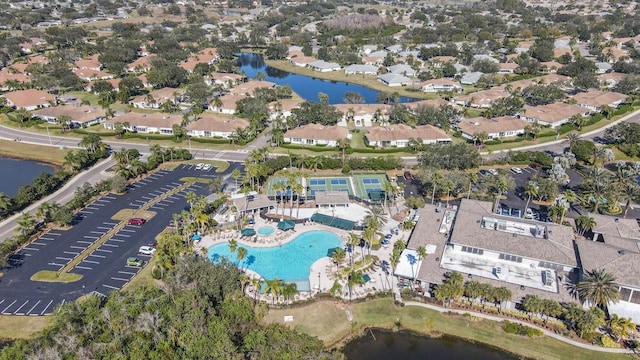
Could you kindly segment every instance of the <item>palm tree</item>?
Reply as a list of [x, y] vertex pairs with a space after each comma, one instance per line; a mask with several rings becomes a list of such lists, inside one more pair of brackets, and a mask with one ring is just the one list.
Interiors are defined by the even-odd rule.
[[345, 151], [350, 145], [350, 140], [345, 138], [342, 138], [338, 140], [337, 139], [336, 146], [340, 152], [341, 150], [342, 156], [342, 163], [344, 166], [345, 160]]
[[352, 291], [354, 286], [359, 285], [363, 285], [367, 282], [364, 279], [362, 271], [353, 271], [353, 270], [349, 273], [348, 277], [347, 284], [349, 291], [349, 295], [350, 301], [352, 298]]
[[472, 185], [477, 183], [478, 181], [478, 173], [476, 172], [470, 172], [472, 173], [468, 173], [468, 177], [469, 181], [468, 190], [467, 199], [470, 199], [471, 189], [472, 189]]
[[[272, 191], [274, 192], [274, 196], [276, 200], [276, 207], [275, 212], [277, 216], [278, 212], [278, 204], [280, 203], [277, 198], [279, 193], [280, 194], [280, 198], [283, 203], [283, 209], [284, 207], [284, 191], [286, 187], [284, 183], [280, 181], [279, 181], [272, 185]], [[283, 211], [283, 218], [284, 216], [284, 209]]]
[[449, 201], [449, 197], [451, 193], [451, 191], [455, 189], [456, 188], [456, 184], [452, 181], [453, 180], [447, 179], [442, 186], [443, 186], [443, 190], [447, 191], [446, 192], [446, 203], [448, 208]]
[[238, 178], [239, 180], [242, 176], [242, 175], [239, 169], [238, 170], [237, 168], [232, 171], [231, 176], [234, 179], [235, 183], [235, 188], [237, 191], [238, 187]]
[[283, 286], [283, 281], [277, 278], [272, 279], [274, 280], [266, 280], [266, 285], [263, 293], [267, 293], [272, 295], [272, 299], [274, 305], [276, 297], [279, 297], [282, 292]]
[[238, 246], [237, 240], [233, 239], [230, 239], [228, 242], [229, 249], [231, 254], [232, 254], [237, 250]]
[[11, 198], [10, 198], [5, 194], [2, 192], [0, 192], [0, 211], [1, 209], [3, 213], [4, 212], [11, 208], [12, 202]]
[[241, 270], [242, 268], [242, 261], [245, 259], [247, 254], [247, 250], [243, 247], [239, 247], [237, 250], [236, 257], [240, 266]]
[[571, 190], [566, 190], [563, 194], [564, 201], [562, 214], [559, 223], [562, 224], [564, 219], [565, 214], [566, 216], [566, 211], [570, 209], [573, 202], [576, 200], [577, 196], [575, 192]]
[[297, 285], [294, 283], [288, 283], [284, 284], [281, 291], [281, 295], [286, 299], [288, 305], [290, 303], [290, 299], [294, 296], [300, 292], [297, 289]]
[[351, 267], [353, 270], [355, 247], [359, 245], [360, 241], [360, 239], [358, 235], [354, 233], [349, 233], [349, 236], [348, 243], [350, 246], [351, 252], [350, 250], [351, 263]]
[[503, 302], [511, 299], [512, 298], [512, 294], [511, 290], [505, 287], [497, 287], [499, 288], [494, 288], [494, 290], [493, 295], [496, 302], [500, 305], [499, 308], [500, 313], [501, 311]]
[[616, 314], [612, 314], [614, 315], [609, 319], [608, 324], [611, 334], [618, 340], [623, 338], [627, 338], [631, 333], [635, 332], [636, 326], [631, 319], [627, 318], [620, 317]]
[[292, 189], [293, 193], [296, 195], [297, 203], [297, 213], [296, 218], [300, 217], [299, 216], [299, 212], [302, 194], [305, 192], [305, 189], [299, 181], [297, 181], [293, 184]]
[[[395, 270], [398, 265], [399, 265], [401, 257], [401, 250], [394, 247], [394, 248], [391, 255], [389, 259], [389, 263], [392, 269], [392, 275], [395, 274]], [[393, 281], [391, 284], [391, 289], [393, 292]]]
[[496, 198], [494, 206], [494, 211], [497, 210], [500, 198], [500, 197], [503, 193], [509, 189], [509, 184], [507, 181], [504, 177], [500, 177], [495, 187], [496, 191]]
[[481, 147], [485, 144], [483, 143], [488, 140], [488, 134], [485, 132], [481, 132], [474, 134], [473, 137], [474, 144], [477, 145], [477, 143], [480, 143], [480, 147]]
[[625, 207], [624, 216], [625, 218], [633, 200], [637, 198], [640, 193], [640, 187], [637, 182], [637, 178], [640, 173], [640, 167], [627, 165], [625, 162], [621, 161], [616, 164], [616, 170], [614, 173], [613, 182], [615, 185], [618, 201], [625, 201]]
[[566, 135], [566, 137], [565, 141], [568, 143], [570, 152], [573, 152], [573, 149], [577, 143], [580, 139], [580, 134], [572, 131]]
[[23, 212], [21, 216], [17, 220], [18, 226], [15, 231], [17, 232], [25, 238], [30, 235], [35, 231], [36, 221], [29, 213]]
[[526, 184], [525, 188], [525, 192], [524, 192], [527, 197], [527, 201], [525, 207], [525, 212], [529, 205], [530, 201], [532, 197], [537, 197], [539, 193], [539, 185], [536, 183], [538, 182], [530, 181]]
[[617, 302], [619, 298], [619, 294], [618, 287], [615, 282], [615, 278], [612, 274], [607, 272], [603, 269], [594, 269], [593, 271], [587, 272], [584, 281], [579, 282], [577, 286], [578, 293], [582, 299], [604, 310], [608, 304]]
[[576, 218], [576, 223], [580, 230], [579, 229], [579, 233], [582, 237], [586, 232], [590, 231], [597, 225], [595, 220], [593, 217], [586, 215], [581, 215]]
[[468, 281], [464, 286], [464, 295], [468, 298], [472, 300], [475, 300], [481, 297], [482, 289], [481, 284], [477, 281]]
[[442, 174], [436, 171], [431, 174], [432, 192], [432, 199], [431, 204], [435, 204], [434, 203], [436, 188], [442, 182], [443, 178]]
[[605, 203], [610, 196], [612, 189], [612, 182], [610, 178], [609, 172], [599, 167], [593, 167], [591, 171], [588, 173], [584, 183], [582, 184], [583, 202], [592, 206], [591, 210], [597, 214], [599, 206], [603, 203]]
[[374, 225], [376, 231], [378, 231], [379, 227], [387, 223], [387, 219], [384, 215], [384, 209], [379, 206], [373, 206], [368, 210], [365, 218], [365, 222], [368, 226], [369, 224]]
[[336, 248], [332, 255], [332, 259], [334, 263], [335, 263], [337, 267], [337, 271], [339, 270], [340, 266], [340, 265], [344, 260], [346, 257], [346, 251], [342, 248]]
[[311, 156], [313, 157], [307, 157], [306, 159], [306, 163], [308, 168], [314, 170], [314, 172], [316, 172], [318, 168], [322, 166], [324, 161], [321, 157], [315, 156]]

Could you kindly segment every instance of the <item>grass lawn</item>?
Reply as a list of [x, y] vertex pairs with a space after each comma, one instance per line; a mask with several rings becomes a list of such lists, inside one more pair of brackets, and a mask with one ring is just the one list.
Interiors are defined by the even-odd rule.
[[358, 149], [366, 148], [365, 141], [364, 139], [365, 133], [361, 131], [352, 133], [351, 132], [352, 136], [351, 142], [350, 144], [351, 148]]
[[62, 273], [58, 274], [58, 272], [49, 270], [42, 270], [34, 274], [30, 279], [32, 281], [51, 282], [55, 282], [68, 283], [78, 281], [84, 276], [80, 274], [70, 273]]
[[0, 315], [0, 339], [26, 339], [31, 337], [36, 333], [42, 330], [49, 325], [49, 321], [50, 317], [46, 316], [22, 316]]
[[39, 161], [59, 165], [63, 165], [65, 156], [70, 150], [62, 150], [58, 148], [47, 146], [43, 146], [5, 140], [0, 140], [0, 156], [9, 158], [20, 159], [36, 159]]
[[340, 304], [335, 304], [331, 301], [317, 302], [301, 308], [276, 310], [270, 310], [263, 321], [284, 323], [283, 316], [294, 315], [294, 321], [289, 325], [309, 335], [316, 336], [328, 346], [336, 345], [348, 335], [355, 335], [359, 330], [369, 327], [392, 328], [398, 320], [401, 328], [435, 336], [442, 334], [448, 334], [497, 347], [516, 354], [530, 358], [545, 359], [630, 359], [627, 355], [593, 352], [579, 348], [548, 337], [530, 338], [504, 333], [499, 323], [485, 320], [469, 319], [459, 316], [447, 316], [428, 309], [408, 306], [403, 308], [393, 306], [391, 299], [379, 299], [350, 306], [354, 321], [354, 325], [349, 324], [344, 310]]
[[153, 279], [152, 274], [152, 269], [156, 261], [155, 257], [152, 257], [146, 264], [142, 270], [128, 283], [123, 287], [123, 291], [133, 291], [138, 288], [145, 286], [151, 286], [156, 285], [159, 280]]
[[126, 221], [133, 217], [137, 217], [142, 218], [148, 221], [156, 215], [156, 212], [146, 210], [132, 209], [122, 209], [112, 216], [111, 219], [121, 221]]

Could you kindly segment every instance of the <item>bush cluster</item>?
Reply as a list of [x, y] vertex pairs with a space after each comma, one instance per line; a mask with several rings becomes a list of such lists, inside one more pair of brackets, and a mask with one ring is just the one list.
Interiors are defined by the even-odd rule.
[[508, 333], [520, 335], [524, 336], [533, 337], [538, 337], [543, 335], [543, 332], [541, 330], [522, 325], [515, 323], [510, 322], [505, 320], [503, 323], [503, 330]]

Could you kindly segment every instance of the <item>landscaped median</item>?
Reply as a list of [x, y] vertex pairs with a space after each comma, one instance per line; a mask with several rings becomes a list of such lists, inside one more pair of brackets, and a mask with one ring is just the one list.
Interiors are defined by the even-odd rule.
[[[288, 325], [300, 331], [319, 338], [328, 346], [339, 346], [368, 328], [403, 329], [431, 336], [447, 334], [493, 346], [529, 358], [552, 359], [599, 359], [603, 360], [614, 359], [629, 359], [628, 355], [587, 350], [547, 336], [530, 338], [530, 337], [506, 333], [501, 322], [482, 319], [472, 316], [444, 313], [418, 306], [395, 306], [392, 299], [376, 299], [348, 305], [329, 301], [317, 301], [305, 306], [271, 310], [264, 318], [265, 323], [276, 322]], [[345, 310], [347, 307], [353, 316], [353, 324], [349, 323]], [[284, 316], [293, 316], [293, 322], [284, 323]]]
[[78, 281], [83, 277], [81, 274], [69, 273], [64, 273], [48, 270], [43, 270], [34, 274], [30, 279], [32, 281], [51, 282], [55, 282], [68, 283]]

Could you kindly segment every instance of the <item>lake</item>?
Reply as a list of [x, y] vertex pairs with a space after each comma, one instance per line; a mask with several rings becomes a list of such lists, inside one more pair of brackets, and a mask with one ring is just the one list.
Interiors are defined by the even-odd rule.
[[418, 360], [428, 359], [433, 360], [467, 359], [480, 360], [515, 360], [520, 358], [509, 353], [487, 346], [479, 344], [474, 344], [452, 336], [443, 336], [439, 338], [432, 338], [407, 332], [392, 332], [387, 330], [373, 329], [373, 337], [369, 331], [363, 336], [348, 343], [343, 350], [347, 360], [385, 360], [389, 359]]
[[[243, 71], [249, 78], [253, 78], [258, 72], [266, 73], [266, 80], [283, 86], [289, 84], [293, 91], [307, 101], [319, 102], [318, 93], [322, 92], [328, 95], [330, 104], [339, 104], [344, 103], [343, 99], [346, 92], [356, 92], [360, 94], [364, 97], [366, 103], [376, 103], [376, 98], [380, 92], [360, 85], [343, 82], [324, 80], [302, 75], [289, 73], [266, 65], [262, 54], [246, 53], [238, 53], [238, 61], [240, 68], [239, 72]], [[416, 101], [419, 99], [404, 97], [400, 97], [401, 102], [407, 102]], [[394, 92], [393, 88], [389, 88], [389, 93]]]
[[0, 191], [9, 197], [13, 197], [17, 194], [18, 190], [22, 185], [29, 184], [38, 176], [42, 173], [45, 172], [52, 174], [54, 173], [54, 168], [39, 162], [27, 160], [20, 160], [5, 158], [0, 158], [0, 173], [4, 174], [0, 183]]

